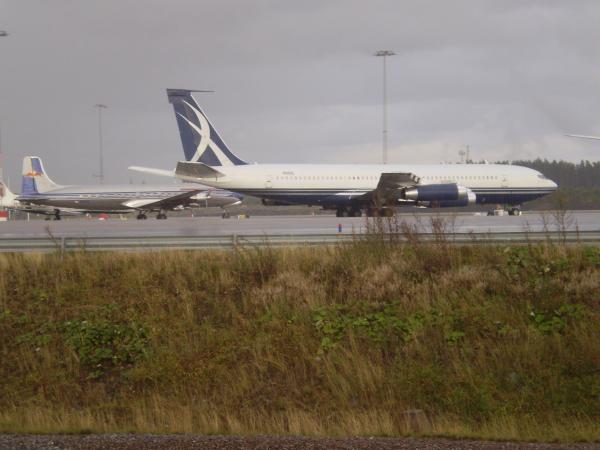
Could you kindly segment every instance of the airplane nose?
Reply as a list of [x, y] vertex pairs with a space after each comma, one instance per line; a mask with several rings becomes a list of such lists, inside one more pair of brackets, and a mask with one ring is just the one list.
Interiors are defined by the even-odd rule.
[[548, 179], [550, 187], [554, 190], [556, 190], [558, 187], [557, 183], [553, 182], [555, 181], [549, 180]]

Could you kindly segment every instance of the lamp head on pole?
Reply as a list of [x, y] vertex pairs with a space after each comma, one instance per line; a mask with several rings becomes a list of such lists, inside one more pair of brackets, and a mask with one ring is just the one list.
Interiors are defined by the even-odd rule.
[[380, 50], [375, 53], [374, 56], [392, 56], [396, 55], [395, 52], [388, 50]]

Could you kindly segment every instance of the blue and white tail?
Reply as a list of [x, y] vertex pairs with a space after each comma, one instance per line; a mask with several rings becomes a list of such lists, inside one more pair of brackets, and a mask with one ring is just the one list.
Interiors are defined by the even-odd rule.
[[49, 178], [44, 170], [41, 158], [34, 156], [28, 156], [23, 159], [22, 181], [21, 190], [21, 196], [28, 196], [41, 194], [62, 187], [54, 182]]
[[167, 89], [168, 100], [173, 106], [178, 126], [186, 160], [192, 162], [200, 162], [210, 166], [220, 166], [243, 165], [248, 164], [239, 158], [229, 149], [196, 102], [190, 93], [196, 91], [181, 89]]

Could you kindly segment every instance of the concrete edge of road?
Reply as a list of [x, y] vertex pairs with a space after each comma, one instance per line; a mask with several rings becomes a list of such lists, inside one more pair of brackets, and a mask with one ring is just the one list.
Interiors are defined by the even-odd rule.
[[[288, 246], [311, 245], [329, 245], [369, 239], [369, 235], [346, 233], [332, 234], [272, 235], [248, 235], [240, 234], [205, 236], [166, 236], [84, 237], [78, 236], [22, 238], [0, 238], [0, 252], [47, 252], [82, 251], [141, 251], [166, 249], [177, 250], [206, 249], [224, 249], [239, 246]], [[434, 242], [442, 240], [449, 244], [488, 244], [542, 242], [546, 241], [570, 243], [600, 244], [600, 231], [571, 231], [555, 232], [449, 233], [443, 235], [432, 233], [419, 233], [417, 238], [424, 242]], [[409, 241], [403, 234], [372, 235], [373, 238], [395, 239], [399, 241]]]

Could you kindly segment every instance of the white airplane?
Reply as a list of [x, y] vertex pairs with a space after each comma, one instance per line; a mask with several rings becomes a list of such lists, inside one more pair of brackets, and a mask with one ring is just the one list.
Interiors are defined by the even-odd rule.
[[318, 205], [325, 209], [336, 210], [337, 217], [360, 216], [364, 211], [368, 216], [392, 214], [395, 206], [455, 207], [476, 204], [502, 204], [511, 206], [510, 215], [521, 214], [518, 205], [554, 192], [558, 186], [538, 171], [519, 166], [490, 164], [447, 164], [427, 165], [405, 164], [248, 164], [230, 150], [191, 95], [194, 91], [179, 89], [167, 89], [167, 95], [174, 109], [187, 161], [180, 161], [174, 171], [135, 166], [129, 169], [147, 173], [169, 176], [262, 198], [264, 204], [297, 204]]
[[21, 207], [52, 209], [55, 220], [60, 220], [62, 212], [79, 210], [83, 212], [116, 214], [138, 212], [137, 219], [147, 219], [146, 212], [158, 211], [157, 219], [167, 219], [167, 210], [178, 210], [191, 207], [219, 207], [224, 208], [240, 204], [243, 196], [235, 193], [190, 183], [163, 185], [59, 185], [52, 181], [45, 170], [41, 158], [34, 156], [26, 156], [23, 161], [21, 194], [15, 199]]

